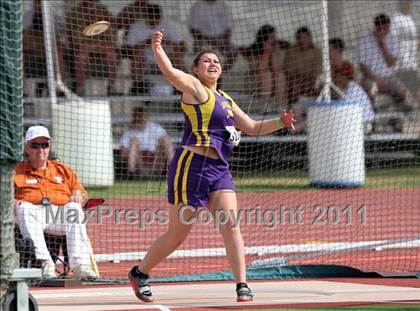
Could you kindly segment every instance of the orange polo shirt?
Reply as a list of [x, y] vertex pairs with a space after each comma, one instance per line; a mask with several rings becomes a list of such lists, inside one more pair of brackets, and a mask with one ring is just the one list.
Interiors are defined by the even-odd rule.
[[33, 204], [40, 204], [43, 198], [49, 198], [51, 204], [58, 205], [64, 205], [68, 203], [74, 189], [87, 193], [83, 187], [79, 182], [75, 173], [68, 167], [60, 162], [47, 160], [47, 169], [43, 170], [39, 169], [34, 169], [31, 165], [29, 161], [25, 161], [18, 163], [15, 169], [14, 185], [15, 189], [15, 199], [29, 202]]

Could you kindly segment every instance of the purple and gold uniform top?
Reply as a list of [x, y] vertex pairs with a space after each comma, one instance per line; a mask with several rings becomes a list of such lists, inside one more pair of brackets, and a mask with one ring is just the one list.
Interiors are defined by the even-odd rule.
[[213, 92], [203, 85], [208, 93], [208, 100], [203, 103], [195, 105], [182, 102], [181, 105], [183, 110], [185, 122], [185, 128], [183, 137], [181, 143], [182, 146], [202, 146], [213, 147], [219, 155], [220, 159], [227, 163], [231, 157], [232, 151], [235, 145], [232, 141], [232, 136], [236, 130], [234, 129], [235, 122], [233, 112], [233, 106], [236, 105], [232, 98], [223, 91]]

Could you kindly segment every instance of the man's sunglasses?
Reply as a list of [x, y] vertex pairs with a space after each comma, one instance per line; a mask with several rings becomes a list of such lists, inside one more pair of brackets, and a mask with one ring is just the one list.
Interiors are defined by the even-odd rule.
[[46, 149], [50, 147], [50, 143], [48, 142], [44, 142], [46, 143], [31, 143], [30, 146], [31, 149], [38, 149], [43, 148], [41, 149]]

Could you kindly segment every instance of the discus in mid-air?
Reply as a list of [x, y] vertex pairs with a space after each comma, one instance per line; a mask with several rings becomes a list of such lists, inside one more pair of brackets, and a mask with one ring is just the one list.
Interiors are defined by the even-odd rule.
[[111, 23], [107, 21], [98, 21], [91, 24], [90, 24], [83, 29], [83, 34], [86, 36], [95, 36], [103, 33], [108, 30], [111, 26]]

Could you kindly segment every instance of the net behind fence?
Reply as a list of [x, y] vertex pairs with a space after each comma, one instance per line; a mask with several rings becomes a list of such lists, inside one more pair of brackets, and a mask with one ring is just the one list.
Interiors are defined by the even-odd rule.
[[22, 5], [21, 1], [1, 1], [0, 6], [0, 65], [2, 69], [0, 73], [0, 186], [0, 277], [0, 303], [3, 307], [3, 300], [9, 285], [8, 280], [12, 274], [17, 265], [17, 260], [15, 251], [13, 205], [13, 170], [16, 162], [22, 160], [22, 118], [23, 114], [22, 93], [22, 83], [21, 28], [21, 13]]
[[[56, 262], [57, 269], [69, 276], [82, 260], [99, 273], [101, 279], [125, 279], [130, 268], [141, 260], [153, 241], [166, 232], [168, 219], [166, 169], [180, 143], [186, 123], [201, 128], [199, 121], [185, 121], [180, 104], [182, 95], [164, 79], [157, 66], [150, 47], [151, 35], [164, 27], [164, 48], [175, 68], [190, 72], [195, 54], [207, 46], [218, 50], [223, 58], [223, 72], [219, 87], [229, 93], [240, 108], [256, 120], [277, 117], [284, 109], [293, 109], [298, 120], [295, 133], [284, 128], [269, 135], [243, 136], [239, 146], [235, 147], [230, 165], [236, 187], [239, 211], [235, 221], [240, 225], [245, 244], [246, 262], [249, 268], [303, 264], [346, 265], [366, 271], [394, 274], [412, 274], [420, 271], [419, 113], [417, 84], [417, 31], [420, 9], [418, 3], [386, 1], [154, 1], [77, 1], [26, 1], [23, 28], [25, 127], [43, 125], [50, 129], [52, 148], [38, 147], [72, 168], [91, 197], [105, 199], [105, 203], [70, 214], [49, 208], [48, 203], [63, 205], [65, 201], [55, 200], [54, 188], [40, 189], [42, 174], [22, 184], [22, 197], [37, 206], [47, 197], [42, 217], [63, 218], [78, 225], [79, 234], [59, 241], [60, 247], [51, 248], [52, 257], [42, 255], [44, 261], [62, 259], [65, 263]], [[153, 270], [153, 277], [165, 277], [230, 270], [219, 226], [223, 220], [200, 209], [192, 231], [179, 248]], [[111, 28], [96, 36], [84, 36], [83, 28], [102, 20], [111, 22]], [[49, 183], [69, 182], [60, 165], [54, 162], [58, 168]], [[40, 265], [40, 253], [22, 260], [21, 265]], [[57, 235], [57, 230], [38, 228], [35, 243], [45, 239], [42, 230]], [[30, 237], [29, 230], [20, 228], [23, 237]]]

